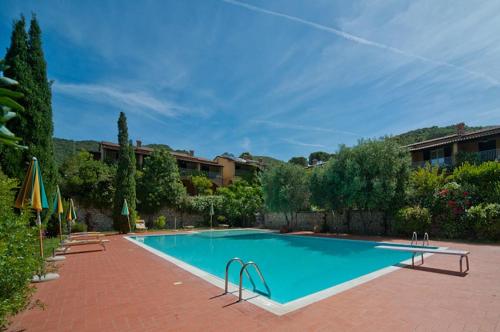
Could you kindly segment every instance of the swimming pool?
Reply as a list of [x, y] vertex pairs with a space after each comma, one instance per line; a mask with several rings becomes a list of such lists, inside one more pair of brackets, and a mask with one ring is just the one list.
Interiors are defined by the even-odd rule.
[[[354, 280], [373, 279], [373, 273], [382, 270], [387, 273], [399, 263], [411, 258], [411, 253], [379, 249], [375, 248], [380, 242], [363, 241], [280, 234], [258, 230], [229, 230], [227, 231], [206, 231], [187, 234], [140, 236], [130, 236], [130, 240], [170, 260], [184, 268], [191, 267], [205, 272], [220, 279], [224, 279], [226, 262], [235, 256], [245, 261], [253, 261], [257, 263], [267, 283], [268, 289], [263, 285], [253, 267], [248, 268], [253, 283], [245, 276], [243, 286], [248, 290], [268, 298], [267, 305], [282, 306], [292, 303], [300, 307], [300, 300], [339, 286], [345, 287]], [[232, 284], [238, 285], [240, 265], [235, 263], [230, 268], [229, 279]]]

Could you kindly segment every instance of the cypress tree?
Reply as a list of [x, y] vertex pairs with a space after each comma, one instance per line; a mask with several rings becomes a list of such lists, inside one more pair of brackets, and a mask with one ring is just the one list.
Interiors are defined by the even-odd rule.
[[0, 152], [0, 164], [5, 173], [10, 176], [22, 180], [32, 156], [36, 156], [40, 162], [44, 178], [44, 183], [48, 192], [52, 192], [55, 187], [57, 172], [54, 156], [52, 136], [53, 130], [50, 83], [47, 78], [46, 64], [42, 48], [41, 31], [35, 16], [31, 19], [29, 33], [26, 33], [26, 25], [24, 15], [18, 20], [14, 21], [10, 47], [8, 48], [5, 58], [5, 63], [9, 68], [5, 71], [5, 75], [19, 82], [18, 90], [25, 96], [18, 101], [25, 108], [9, 124], [10, 129], [18, 136], [23, 138], [21, 144], [28, 146], [28, 150], [18, 150], [4, 146]]
[[[9, 129], [19, 137], [24, 138], [19, 144], [28, 146], [29, 138], [26, 134], [29, 134], [27, 129], [33, 125], [30, 117], [28, 116], [30, 111], [30, 94], [32, 83], [31, 71], [28, 62], [28, 37], [26, 30], [25, 18], [21, 15], [21, 19], [13, 21], [13, 28], [11, 36], [11, 43], [7, 51], [5, 58], [5, 64], [8, 68], [4, 71], [4, 75], [15, 80], [19, 83], [14, 89], [19, 92], [23, 93], [24, 97], [17, 101], [25, 108], [17, 113], [18, 116], [12, 119], [9, 123]], [[2, 169], [8, 176], [17, 178], [22, 180], [25, 170], [29, 151], [17, 149], [5, 146], [0, 146], [0, 164]]]
[[47, 66], [42, 47], [41, 29], [34, 14], [30, 22], [28, 52], [28, 62], [30, 66], [33, 84], [31, 96], [32, 103], [30, 113], [33, 120], [34, 127], [30, 129], [32, 133], [30, 145], [30, 153], [38, 158], [42, 168], [45, 185], [48, 192], [53, 192], [57, 179], [57, 170], [54, 157], [53, 136], [53, 131], [51, 82], [48, 81], [47, 74]]
[[118, 140], [119, 144], [118, 161], [118, 165], [115, 182], [115, 188], [116, 188], [113, 207], [113, 225], [115, 229], [121, 232], [126, 233], [130, 231], [128, 225], [127, 218], [121, 215], [121, 212], [124, 200], [126, 198], [128, 204], [130, 215], [130, 224], [134, 226], [134, 221], [136, 201], [135, 173], [136, 169], [135, 160], [135, 156], [133, 146], [128, 138], [128, 131], [126, 115], [121, 111], [118, 121]]

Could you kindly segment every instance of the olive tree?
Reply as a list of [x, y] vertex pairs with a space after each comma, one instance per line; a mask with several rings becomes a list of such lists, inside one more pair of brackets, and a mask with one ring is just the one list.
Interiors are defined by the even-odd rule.
[[287, 226], [290, 230], [294, 217], [296, 218], [296, 213], [309, 207], [310, 194], [309, 189], [308, 177], [304, 168], [293, 164], [281, 164], [262, 173], [262, 186], [265, 205], [269, 211], [283, 213], [287, 222]]

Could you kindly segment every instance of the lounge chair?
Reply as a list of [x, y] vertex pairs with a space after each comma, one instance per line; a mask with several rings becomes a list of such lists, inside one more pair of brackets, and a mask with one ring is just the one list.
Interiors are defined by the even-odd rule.
[[109, 240], [103, 239], [87, 239], [83, 240], [74, 240], [66, 241], [61, 244], [61, 249], [63, 249], [59, 251], [65, 253], [69, 249], [74, 246], [87, 245], [97, 244], [102, 246], [103, 250], [106, 250], [105, 243], [109, 242]]
[[67, 240], [65, 241], [84, 240], [100, 239], [102, 238], [106, 235], [105, 234], [97, 232], [86, 232], [84, 233], [76, 233], [70, 234]]
[[[422, 265], [424, 262], [423, 254], [425, 253], [440, 254], [460, 256], [460, 273], [469, 271], [469, 262], [468, 255], [471, 253], [468, 251], [460, 250], [442, 249], [436, 248], [438, 249], [418, 247], [408, 247], [390, 246], [386, 246], [382, 245], [380, 246], [376, 246], [376, 248], [393, 250], [411, 252], [413, 253], [412, 258], [412, 266], [414, 266], [414, 257], [418, 254], [422, 254], [421, 259]], [[462, 263], [464, 256], [466, 260], [466, 270], [463, 272]]]
[[136, 220], [135, 227], [136, 230], [139, 231], [146, 231], [147, 229], [146, 224], [145, 226], [145, 221], [143, 220]]

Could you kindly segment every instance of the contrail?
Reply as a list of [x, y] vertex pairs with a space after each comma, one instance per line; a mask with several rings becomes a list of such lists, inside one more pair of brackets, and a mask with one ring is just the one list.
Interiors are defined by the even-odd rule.
[[436, 60], [406, 51], [395, 47], [362, 38], [344, 31], [293, 16], [251, 5], [237, 0], [222, 0], [223, 2], [248, 9], [252, 11], [266, 14], [282, 18], [309, 26], [310, 27], [330, 33], [359, 44], [365, 45], [385, 50], [408, 57], [439, 66], [446, 67], [462, 72], [475, 77], [483, 79], [496, 86], [500, 86], [500, 81], [490, 76], [480, 72], [473, 71], [457, 65], [447, 62]]

